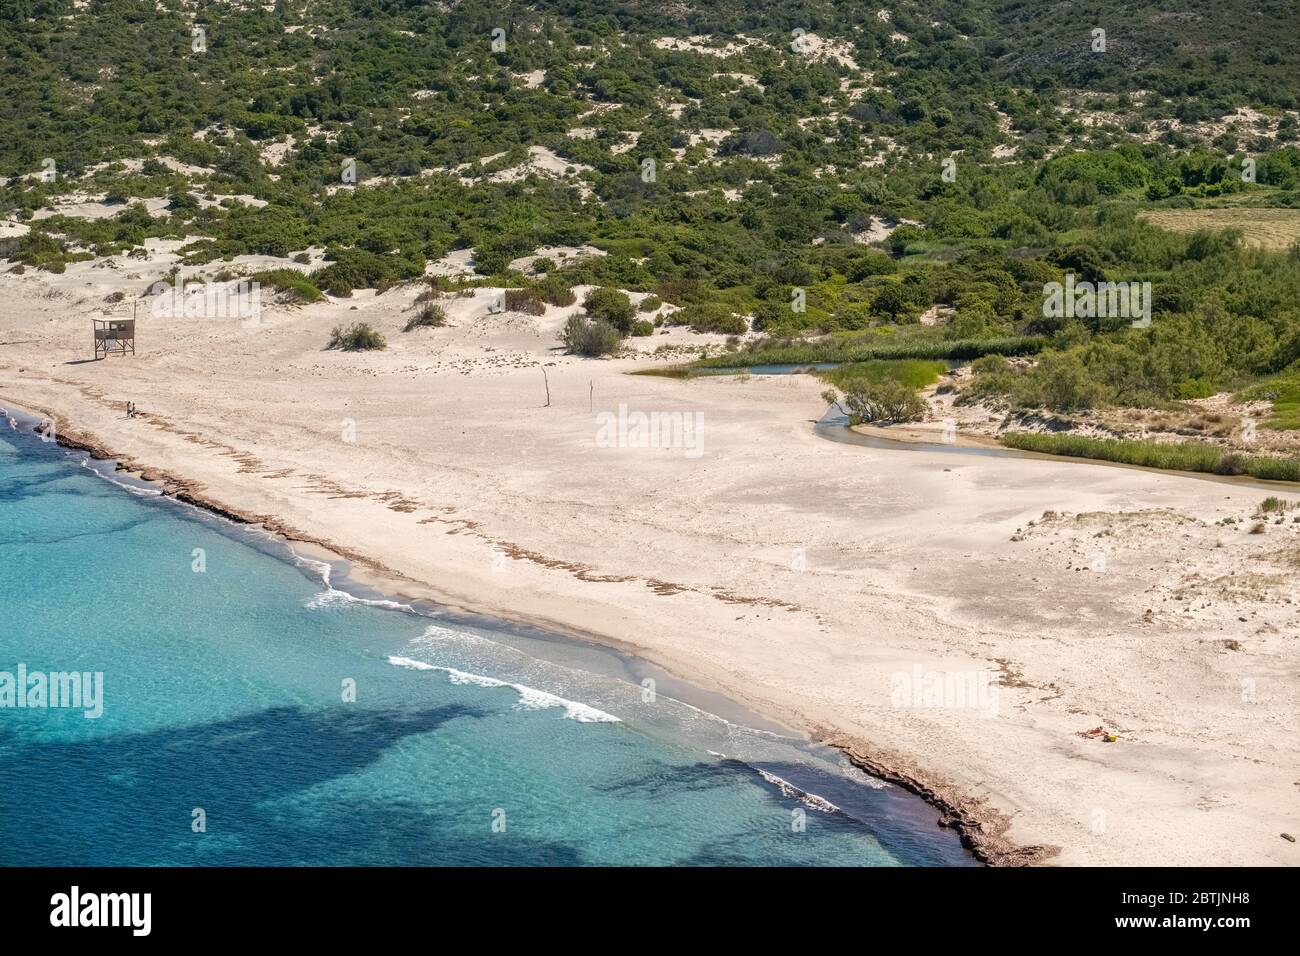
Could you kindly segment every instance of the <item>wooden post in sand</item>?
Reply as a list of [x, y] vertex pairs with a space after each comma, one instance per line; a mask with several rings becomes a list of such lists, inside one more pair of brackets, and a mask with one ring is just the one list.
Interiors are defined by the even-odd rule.
[[550, 407], [551, 401], [549, 390], [549, 383], [545, 367], [543, 365], [542, 369], [544, 377], [544, 382], [546, 390], [546, 403], [545, 407]]

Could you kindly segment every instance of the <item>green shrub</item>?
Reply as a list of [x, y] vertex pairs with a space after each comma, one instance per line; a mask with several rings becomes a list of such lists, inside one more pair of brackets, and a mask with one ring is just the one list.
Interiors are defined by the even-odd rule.
[[311, 274], [311, 278], [317, 287], [340, 297], [349, 297], [354, 289], [384, 289], [403, 279], [411, 279], [419, 276], [420, 272], [412, 262], [398, 256], [359, 249], [331, 247], [327, 252], [327, 257], [333, 260], [331, 264]]
[[337, 325], [332, 331], [330, 339], [325, 348], [330, 349], [339, 349], [347, 351], [380, 350], [386, 348], [386, 341], [382, 334], [373, 329], [368, 323], [358, 322], [346, 328]]
[[426, 302], [413, 317], [408, 320], [403, 328], [402, 332], [408, 332], [421, 327], [444, 327], [447, 323], [447, 316], [443, 307], [435, 302]]
[[590, 319], [602, 321], [614, 327], [622, 335], [629, 335], [636, 314], [628, 296], [617, 289], [606, 287], [599, 287], [588, 293], [582, 304]]
[[846, 276], [852, 282], [859, 282], [874, 276], [892, 274], [898, 272], [898, 265], [889, 255], [878, 250], [869, 250], [848, 264]]
[[553, 306], [566, 307], [572, 305], [576, 302], [576, 296], [567, 282], [559, 276], [553, 274], [533, 283], [530, 289], [544, 302]]
[[251, 281], [256, 282], [261, 286], [282, 293], [302, 303], [312, 303], [322, 299], [321, 292], [307, 275], [295, 270], [284, 268], [256, 273], [250, 277]]
[[618, 351], [621, 343], [621, 337], [617, 329], [602, 319], [590, 320], [580, 315], [574, 315], [569, 318], [561, 334], [561, 340], [570, 353], [588, 356], [598, 356], [612, 354]]
[[473, 268], [479, 275], [488, 276], [496, 275], [506, 269], [513, 257], [507, 252], [497, 250], [477, 249], [473, 257]]
[[810, 310], [802, 312], [795, 312], [788, 301], [767, 299], [757, 303], [753, 311], [752, 328], [756, 331], [763, 331], [771, 334], [784, 335], [792, 334], [816, 327], [818, 323], [818, 314]]
[[663, 300], [658, 296], [653, 294], [648, 296], [639, 303], [638, 307], [638, 311], [643, 312], [652, 312], [657, 310], [663, 305]]
[[59, 241], [43, 232], [33, 230], [24, 236], [19, 242], [17, 251], [12, 257], [15, 261], [47, 271], [55, 273], [64, 273], [68, 254], [64, 246]]
[[[887, 378], [875, 381], [860, 378], [847, 381], [842, 387], [842, 396], [838, 399], [848, 409], [850, 424], [890, 424], [917, 421], [924, 418], [927, 406], [912, 388], [896, 380]], [[837, 401], [835, 389], [828, 389], [822, 396], [829, 402]]]
[[169, 194], [167, 208], [172, 213], [187, 216], [194, 214], [201, 208], [197, 199], [187, 192], [180, 189]]
[[631, 329], [631, 336], [642, 337], [649, 336], [654, 333], [654, 325], [650, 320], [641, 319], [634, 322]]
[[1007, 363], [991, 361], [978, 363], [972, 367], [975, 374], [971, 387], [965, 392], [963, 401], [995, 397], [1005, 399], [1015, 406], [1025, 408], [1043, 408], [1060, 412], [1080, 411], [1111, 404], [1115, 396], [1114, 389], [1102, 382], [1082, 360], [1077, 351], [1045, 352], [1036, 366], [1026, 370], [1014, 370]]
[[670, 325], [689, 326], [698, 332], [710, 332], [733, 335], [739, 335], [749, 330], [744, 318], [736, 314], [727, 306], [714, 303], [689, 304], [667, 316], [666, 320]]
[[504, 306], [507, 311], [518, 312], [535, 315], [544, 315], [546, 308], [545, 304], [535, 289], [529, 288], [522, 289], [506, 289], [504, 296]]

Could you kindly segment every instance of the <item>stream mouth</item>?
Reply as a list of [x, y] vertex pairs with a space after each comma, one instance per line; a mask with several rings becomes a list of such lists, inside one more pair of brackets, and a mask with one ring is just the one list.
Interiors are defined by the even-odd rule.
[[839, 443], [882, 449], [908, 451], [924, 451], [983, 457], [1084, 461], [1084, 459], [1069, 459], [1062, 456], [1042, 455], [1009, 448], [974, 445], [963, 445], [935, 442], [919, 442], [885, 438], [853, 431], [849, 424], [849, 418], [837, 404], [832, 404], [814, 426], [814, 431], [819, 437]]
[[849, 418], [833, 403], [814, 425], [814, 432], [819, 438], [838, 443], [894, 451], [928, 452], [952, 455], [992, 458], [1009, 458], [1107, 467], [1138, 471], [1161, 476], [1183, 477], [1219, 483], [1239, 489], [1251, 489], [1269, 493], [1286, 492], [1299, 493], [1300, 485], [1283, 481], [1270, 481], [1250, 477], [1164, 469], [1104, 460], [1052, 454], [1002, 447], [897, 440], [856, 432], [849, 425]]
[[794, 363], [761, 365], [737, 368], [693, 368], [688, 370], [688, 377], [728, 375], [779, 375], [800, 374], [837, 368], [845, 362], [822, 362], [820, 363]]
[[[1235, 487], [1273, 493], [1280, 491], [1300, 492], [1300, 484], [1283, 481], [1272, 481], [1244, 476], [1166, 469], [1095, 459], [1028, 451], [1006, 447], [900, 440], [859, 433], [850, 427], [848, 416], [837, 402], [829, 406], [826, 411], [814, 424], [814, 433], [820, 438], [837, 443], [884, 450], [939, 453], [958, 456], [1064, 462], [1133, 470], [1159, 475], [1184, 477], [1216, 482]], [[697, 369], [691, 374], [705, 376], [750, 374], [757, 375], [783, 375], [804, 374], [836, 367], [842, 363], [804, 363], [800, 364], [775, 364], [729, 369]], [[962, 363], [949, 362], [951, 368]]]

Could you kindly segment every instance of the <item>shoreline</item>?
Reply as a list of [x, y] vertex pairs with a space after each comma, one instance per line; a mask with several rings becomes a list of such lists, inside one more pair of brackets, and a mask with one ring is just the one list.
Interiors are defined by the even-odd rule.
[[[80, 338], [68, 322], [0, 369], [0, 394], [38, 417], [53, 417], [66, 445], [112, 459], [186, 503], [348, 560], [351, 579], [370, 587], [616, 649], [836, 747], [839, 767], [852, 763], [927, 801], [982, 860], [1010, 865], [1194, 865], [1208, 853], [1242, 864], [1294, 864], [1277, 830], [1292, 828], [1294, 746], [1281, 726], [1300, 717], [1300, 697], [1283, 675], [1294, 671], [1300, 612], [1292, 600], [1300, 522], [1277, 520], [1252, 531], [1265, 491], [1138, 469], [1069, 467], [1074, 459], [1017, 460], [976, 448], [956, 455], [891, 441], [837, 441], [815, 424], [827, 408], [808, 376], [703, 377], [683, 383], [627, 373], [636, 360], [591, 363], [550, 352], [555, 317], [501, 321], [467, 300], [462, 323], [430, 336], [393, 338], [389, 351], [348, 356], [319, 350], [320, 317], [287, 313], [256, 333], [229, 329], [229, 348], [213, 358], [211, 329], [155, 329], [165, 347], [116, 364], [75, 361]], [[640, 410], [704, 414], [706, 454], [601, 445], [598, 414], [623, 403]], [[985, 679], [999, 689], [1000, 708], [898, 694], [898, 680], [919, 670], [930, 680]], [[380, 327], [399, 329], [404, 298], [357, 303]], [[1120, 746], [1100, 746], [1084, 732], [1101, 724], [1120, 733]], [[1247, 701], [1239, 689], [1248, 677], [1259, 694]], [[539, 363], [550, 369], [547, 403]], [[127, 420], [128, 398], [144, 411]]]
[[116, 453], [101, 438], [76, 426], [60, 413], [8, 398], [6, 410], [24, 412], [28, 420], [19, 424], [38, 434], [42, 421], [53, 421], [58, 446], [86, 453], [91, 460], [114, 463], [115, 470], [142, 484], [156, 487], [160, 494], [241, 526], [261, 528], [293, 548], [297, 545], [314, 552], [306, 556], [331, 564], [348, 562], [346, 579], [393, 601], [416, 602], [427, 601], [454, 612], [492, 617], [507, 623], [543, 630], [571, 640], [587, 642], [638, 659], [673, 676], [679, 682], [743, 709], [742, 719], [769, 722], [804, 737], [810, 744], [835, 749], [862, 773], [911, 793], [940, 814], [936, 826], [954, 831], [973, 858], [986, 866], [1025, 866], [1046, 863], [1059, 854], [1059, 847], [1015, 844], [1004, 836], [1012, 824], [1010, 817], [987, 805], [986, 801], [935, 781], [925, 770], [896, 755], [797, 715], [763, 713], [746, 702], [733, 701], [725, 692], [709, 690], [700, 678], [679, 672], [679, 668], [654, 660], [650, 650], [605, 634], [501, 608], [483, 612], [425, 582], [418, 581], [355, 550], [291, 526], [276, 516], [249, 512], [203, 493], [197, 481]]

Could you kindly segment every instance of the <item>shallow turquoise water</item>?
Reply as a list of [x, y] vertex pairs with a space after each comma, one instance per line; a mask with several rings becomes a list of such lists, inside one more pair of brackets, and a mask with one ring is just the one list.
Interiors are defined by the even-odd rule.
[[[79, 456], [10, 429], [0, 422], [0, 670], [103, 672], [103, 716], [88, 720], [80, 709], [0, 708], [0, 864], [216, 864], [971, 864], [951, 834], [935, 826], [935, 812], [894, 788], [874, 789], [860, 775], [793, 738], [738, 726], [661, 694], [649, 699], [638, 682], [573, 666], [565, 659], [589, 653], [552, 637], [366, 601], [330, 587], [324, 566], [287, 559], [283, 545], [153, 494], [128, 490], [81, 467]], [[774, 778], [792, 782], [843, 809], [835, 810]], [[344, 701], [345, 680], [355, 682], [355, 702]], [[206, 830], [195, 833], [195, 809], [202, 809]]]

